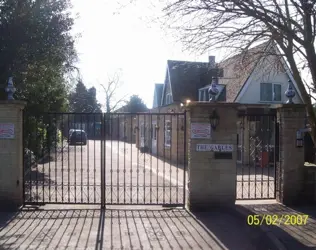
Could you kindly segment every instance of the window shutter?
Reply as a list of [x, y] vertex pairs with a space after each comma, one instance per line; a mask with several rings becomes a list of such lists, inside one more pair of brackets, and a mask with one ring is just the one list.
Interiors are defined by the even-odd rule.
[[274, 84], [274, 101], [281, 101], [281, 85], [279, 84]]

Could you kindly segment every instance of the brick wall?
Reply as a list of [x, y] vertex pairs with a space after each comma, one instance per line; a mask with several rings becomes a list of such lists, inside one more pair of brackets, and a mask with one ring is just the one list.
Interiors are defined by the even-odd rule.
[[[155, 128], [152, 126], [157, 132], [157, 143], [156, 141], [157, 152], [153, 154], [167, 161], [169, 161], [175, 164], [184, 164], [184, 152], [185, 148], [184, 143], [185, 142], [184, 133], [185, 126], [184, 125], [184, 115], [172, 115], [171, 110], [176, 113], [183, 113], [184, 109], [180, 105], [176, 104], [172, 104], [170, 105], [153, 109], [151, 111], [148, 115], [137, 115], [136, 127], [138, 127], [136, 134], [136, 144], [139, 149], [141, 142], [140, 131], [140, 127], [142, 123], [147, 124], [151, 130], [151, 124], [156, 124], [157, 126]], [[165, 135], [166, 129], [165, 125], [168, 120], [171, 124], [171, 145], [166, 145], [166, 139]], [[147, 138], [147, 142], [151, 143], [152, 139], [150, 135]]]

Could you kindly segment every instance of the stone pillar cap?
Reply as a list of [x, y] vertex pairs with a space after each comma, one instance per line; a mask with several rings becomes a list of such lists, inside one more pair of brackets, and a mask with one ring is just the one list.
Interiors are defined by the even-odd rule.
[[294, 104], [291, 103], [287, 104], [279, 104], [271, 105], [272, 108], [305, 108], [306, 106], [306, 104]]
[[0, 100], [0, 106], [3, 105], [13, 105], [20, 106], [24, 108], [26, 106], [27, 102], [18, 100]]

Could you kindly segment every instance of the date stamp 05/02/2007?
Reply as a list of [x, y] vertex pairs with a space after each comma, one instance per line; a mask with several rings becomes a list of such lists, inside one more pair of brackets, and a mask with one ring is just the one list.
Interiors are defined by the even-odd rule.
[[269, 214], [257, 215], [253, 214], [255, 215], [248, 215], [247, 218], [247, 224], [250, 226], [271, 225], [280, 226], [280, 225], [299, 226], [306, 225], [308, 220], [309, 215], [303, 214], [295, 214], [297, 215], [291, 214], [279, 214], [281, 215], [275, 214]]

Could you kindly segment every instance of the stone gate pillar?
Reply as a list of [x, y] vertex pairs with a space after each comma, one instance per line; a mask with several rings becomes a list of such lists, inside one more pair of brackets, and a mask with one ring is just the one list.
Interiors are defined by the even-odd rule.
[[12, 210], [20, 207], [23, 203], [23, 131], [22, 127], [23, 111], [26, 103], [21, 101], [11, 100], [0, 101], [0, 205], [0, 210]]
[[[235, 204], [236, 194], [236, 174], [237, 142], [237, 108], [239, 104], [233, 103], [210, 103], [192, 102], [187, 105], [188, 113], [188, 169], [188, 187], [187, 206], [191, 211], [205, 210], [214, 206], [231, 206]], [[210, 134], [208, 131], [210, 123], [210, 115], [214, 109], [219, 116], [219, 123], [215, 130], [212, 128]]]
[[283, 105], [278, 105], [277, 108], [278, 112], [277, 115], [279, 126], [279, 152], [280, 156], [277, 171], [276, 181], [277, 187], [276, 197], [278, 202], [288, 205], [291, 205], [299, 202], [304, 182], [304, 148], [296, 146], [296, 131], [305, 127], [305, 105], [299, 104], [285, 104]]

